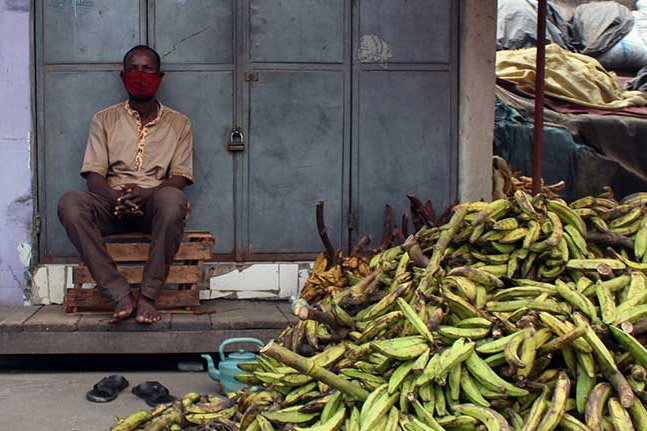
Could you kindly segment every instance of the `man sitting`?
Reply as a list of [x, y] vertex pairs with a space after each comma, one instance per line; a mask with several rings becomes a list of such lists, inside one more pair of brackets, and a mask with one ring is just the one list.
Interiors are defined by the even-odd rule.
[[[164, 286], [168, 272], [181, 241], [189, 206], [182, 189], [193, 182], [192, 135], [189, 118], [161, 104], [155, 97], [163, 75], [159, 54], [151, 48], [141, 45], [133, 48], [125, 54], [121, 77], [129, 97], [127, 101], [109, 107], [95, 114], [92, 120], [81, 174], [86, 180], [88, 192], [78, 191], [65, 193], [59, 201], [58, 216], [68, 235], [84, 261], [106, 300], [115, 306], [111, 323], [115, 323], [136, 313], [136, 320], [141, 323], [152, 323], [162, 319], [154, 305], [160, 289]], [[136, 302], [125, 279], [118, 271], [104, 244], [102, 235], [121, 233], [132, 231], [150, 233], [151, 239], [149, 257], [144, 269], [139, 300]]]

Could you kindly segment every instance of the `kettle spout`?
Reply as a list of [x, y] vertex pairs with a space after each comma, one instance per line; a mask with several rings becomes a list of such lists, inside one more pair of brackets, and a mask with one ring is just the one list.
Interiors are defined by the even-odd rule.
[[205, 359], [207, 361], [208, 371], [208, 376], [214, 380], [219, 380], [220, 376], [219, 370], [217, 369], [216, 368], [213, 360], [211, 356], [206, 354], [202, 354], [201, 357]]

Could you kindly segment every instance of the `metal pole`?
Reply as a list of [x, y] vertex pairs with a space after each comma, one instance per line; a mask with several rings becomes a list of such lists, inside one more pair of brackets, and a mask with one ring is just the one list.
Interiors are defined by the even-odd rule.
[[532, 191], [533, 195], [538, 194], [541, 190], [542, 164], [543, 130], [544, 88], [545, 90], [545, 60], [546, 28], [547, 0], [538, 0], [537, 37], [536, 68], [535, 95], [534, 120], [533, 166], [532, 167], [533, 184]]

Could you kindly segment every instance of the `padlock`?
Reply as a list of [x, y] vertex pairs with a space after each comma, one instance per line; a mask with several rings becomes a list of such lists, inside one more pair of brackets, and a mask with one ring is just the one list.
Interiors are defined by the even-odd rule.
[[235, 128], [231, 133], [230, 142], [228, 145], [228, 151], [232, 152], [243, 151], [244, 149], [244, 136], [242, 132], [239, 128]]

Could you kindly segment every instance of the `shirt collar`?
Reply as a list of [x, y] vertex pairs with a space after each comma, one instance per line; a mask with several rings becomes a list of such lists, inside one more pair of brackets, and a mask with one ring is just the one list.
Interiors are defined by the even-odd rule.
[[145, 125], [142, 125], [140, 116], [138, 112], [130, 107], [129, 100], [124, 101], [124, 108], [129, 114], [135, 118], [139, 127], [149, 127], [155, 125], [160, 119], [163, 113], [164, 109], [164, 105], [158, 100], [156, 101], [158, 105], [158, 112], [156, 117]]

